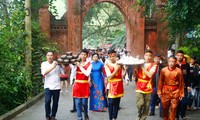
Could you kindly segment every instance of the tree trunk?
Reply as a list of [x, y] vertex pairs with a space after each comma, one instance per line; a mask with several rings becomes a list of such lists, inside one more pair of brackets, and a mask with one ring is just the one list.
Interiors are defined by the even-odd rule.
[[178, 33], [175, 39], [175, 54], [180, 46], [181, 39], [180, 35], [182, 34]]
[[32, 67], [32, 43], [31, 28], [31, 11], [30, 7], [31, 5], [30, 0], [25, 0], [25, 8], [26, 12], [25, 23], [25, 29], [27, 33], [26, 40], [26, 50], [25, 48], [26, 52], [25, 57], [26, 62], [25, 66], [26, 64], [26, 71], [27, 69], [29, 76], [28, 76], [29, 78], [27, 79], [31, 79]]

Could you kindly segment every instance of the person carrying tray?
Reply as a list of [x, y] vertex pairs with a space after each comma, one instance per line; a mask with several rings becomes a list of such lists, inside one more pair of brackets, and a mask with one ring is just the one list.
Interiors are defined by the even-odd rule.
[[153, 52], [151, 50], [147, 50], [146, 52], [145, 50], [144, 59], [145, 60], [144, 64], [138, 65], [135, 70], [136, 78], [136, 102], [137, 110], [138, 114], [137, 119], [141, 120], [145, 120], [147, 118], [150, 104], [151, 94], [153, 92], [152, 83], [152, 78], [156, 71], [157, 67], [152, 61], [152, 56]]

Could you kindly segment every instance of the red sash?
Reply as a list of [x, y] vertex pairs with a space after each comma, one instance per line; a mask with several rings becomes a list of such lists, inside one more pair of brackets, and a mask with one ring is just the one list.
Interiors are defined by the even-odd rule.
[[[153, 91], [152, 86], [152, 78], [149, 78], [143, 71], [141, 67], [139, 67], [138, 70], [137, 78], [138, 78], [136, 85], [136, 92], [147, 93], [151, 93]], [[154, 65], [154, 63], [150, 63], [152, 64], [148, 66], [147, 71], [151, 71], [150, 70]]]
[[[76, 79], [73, 87], [73, 91], [72, 94], [74, 98], [89, 98], [90, 94], [89, 85], [88, 81], [89, 77], [82, 73], [82, 72], [79, 67], [77, 67], [76, 74]], [[87, 69], [90, 65], [92, 63], [88, 62], [85, 66], [82, 66], [86, 71]]]
[[[108, 94], [108, 98], [115, 98], [122, 97], [124, 95], [124, 91], [122, 77], [122, 69], [120, 68], [112, 79], [108, 79], [108, 84], [109, 82], [110, 86]], [[105, 65], [109, 68], [109, 69], [112, 74], [115, 70], [115, 67], [112, 66], [108, 64]]]

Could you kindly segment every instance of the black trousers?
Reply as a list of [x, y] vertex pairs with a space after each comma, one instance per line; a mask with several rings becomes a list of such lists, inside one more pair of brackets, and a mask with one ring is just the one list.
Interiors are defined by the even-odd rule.
[[133, 66], [131, 65], [129, 65], [127, 71], [128, 77], [131, 82], [132, 80], [133, 70]]
[[120, 101], [121, 98], [108, 98], [108, 103], [109, 107], [108, 105], [109, 111], [108, 109], [109, 115], [109, 120], [112, 120], [113, 118], [116, 119], [118, 114], [119, 107]]
[[181, 117], [182, 118], [186, 117], [186, 113], [187, 109], [188, 97], [187, 99], [188, 95], [188, 92], [186, 87], [184, 90], [184, 95], [185, 95], [179, 103], [178, 108], [177, 106], [177, 111], [176, 118], [179, 119], [179, 114]]
[[[58, 90], [49, 90], [49, 88], [46, 88], [45, 91], [45, 106], [46, 118], [50, 118], [51, 116], [54, 117], [55, 117], [57, 112], [59, 99], [60, 93], [60, 89]], [[51, 108], [51, 100], [53, 100], [53, 104]]]
[[75, 99], [74, 97], [73, 100], [73, 110], [76, 110]]

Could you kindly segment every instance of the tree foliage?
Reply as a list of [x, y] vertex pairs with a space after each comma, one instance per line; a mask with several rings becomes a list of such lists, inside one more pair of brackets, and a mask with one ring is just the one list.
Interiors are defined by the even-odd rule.
[[170, 30], [170, 32], [172, 35], [176, 35], [178, 33], [184, 33], [189, 32], [193, 30], [195, 30], [196, 26], [200, 23], [200, 13], [199, 15], [200, 9], [200, 4], [199, 0], [168, 0], [168, 1], [167, 5], [166, 10], [168, 14], [168, 22]]
[[[168, 16], [162, 20], [167, 20], [168, 22], [169, 33], [170, 33], [172, 40], [169, 42], [173, 42], [174, 44], [175, 38], [181, 39], [181, 44], [180, 42], [181, 47], [180, 49], [184, 50], [187, 54], [192, 55], [192, 54], [200, 57], [199, 53], [200, 47], [199, 49], [200, 43], [200, 38], [199, 34], [200, 34], [199, 28], [200, 24], [200, 1], [198, 0], [167, 0], [166, 4], [167, 5], [163, 7]], [[146, 0], [137, 0], [140, 6], [149, 6], [151, 3]], [[189, 38], [188, 39], [187, 34], [190, 34], [191, 32], [196, 34], [195, 38], [194, 36]], [[155, 1], [153, 0], [148, 0], [151, 1]], [[163, 0], [159, 0], [161, 1]]]
[[[103, 44], [112, 44], [115, 40], [115, 44], [116, 42], [121, 43], [121, 41], [126, 41], [124, 37], [120, 37], [123, 39], [119, 39], [119, 37], [124, 30], [125, 32], [125, 26], [123, 17], [119, 10], [115, 5], [108, 3], [97, 3], [91, 8], [87, 14], [84, 19], [83, 32], [83, 43], [84, 47], [97, 47], [102, 45]], [[120, 44], [116, 44], [114, 45], [118, 45]]]
[[156, 11], [156, 9], [155, 0], [137, 0], [137, 1], [134, 6], [134, 7], [137, 6], [145, 7], [144, 16], [148, 17], [147, 18], [151, 16], [149, 16], [150, 10], [152, 13]]
[[6, 1], [0, 2], [0, 14], [3, 18], [1, 16], [0, 21], [0, 49], [1, 47], [0, 54], [0, 84], [0, 115], [6, 112], [23, 103], [33, 96], [38, 94], [42, 89], [42, 78], [40, 74], [40, 64], [44, 55], [44, 51], [49, 49], [53, 49], [58, 50], [56, 46], [53, 42], [48, 41], [41, 33], [39, 28], [39, 24], [33, 21], [32, 30], [33, 35], [32, 37], [33, 61], [32, 65], [33, 71], [33, 79], [27, 79], [27, 71], [25, 67], [25, 55], [26, 47], [25, 36], [27, 35], [25, 31], [25, 26], [24, 21], [25, 17], [24, 4], [24, 0], [14, 0], [10, 2], [5, 0]]
[[191, 56], [195, 56], [200, 59], [200, 53], [199, 55], [200, 47], [200, 23], [195, 29], [195, 31], [193, 31], [187, 34], [187, 38], [186, 36], [183, 46], [178, 49], [181, 49], [182, 50], [187, 54]]
[[181, 47], [180, 49], [184, 50], [188, 55], [194, 55], [200, 57], [199, 53], [200, 49], [200, 39], [199, 35], [198, 37], [193, 36], [189, 38], [188, 39], [187, 34], [190, 34], [191, 32], [195, 32], [195, 34], [200, 34], [199, 27], [198, 28], [200, 21], [200, 13], [199, 15], [200, 9], [200, 4], [199, 0], [168, 0], [166, 10], [168, 14], [168, 22], [169, 26], [170, 34], [175, 37], [179, 34], [181, 35], [180, 37], [182, 38]]
[[31, 0], [31, 5], [32, 19], [37, 20], [38, 20], [39, 14], [39, 7], [40, 9], [43, 5], [48, 4], [49, 4], [49, 9], [52, 13], [53, 14], [56, 16], [58, 13], [57, 14], [57, 9], [56, 8], [53, 4], [54, 1], [58, 1], [56, 0]]
[[[1, 9], [2, 13], [3, 13], [4, 19], [0, 19], [1, 20], [0, 25], [0, 49], [1, 47], [0, 56], [0, 64], [1, 62], [0, 71], [0, 91], [2, 91], [0, 94], [0, 101], [1, 99], [0, 105], [1, 109], [0, 113], [6, 112], [8, 110], [24, 102], [28, 97], [26, 93], [29, 89], [31, 85], [29, 80], [26, 79], [26, 74], [24, 64], [24, 45], [25, 47], [24, 37], [26, 34], [24, 30], [24, 24], [23, 20], [25, 16], [25, 13], [20, 11], [23, 11], [23, 4], [19, 3], [16, 1], [12, 2], [8, 3], [4, 2], [3, 4], [5, 5], [4, 9]], [[6, 6], [9, 4], [9, 7]]]

